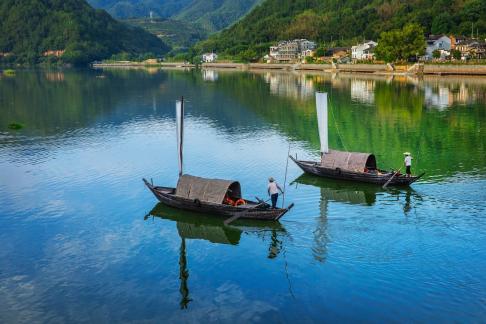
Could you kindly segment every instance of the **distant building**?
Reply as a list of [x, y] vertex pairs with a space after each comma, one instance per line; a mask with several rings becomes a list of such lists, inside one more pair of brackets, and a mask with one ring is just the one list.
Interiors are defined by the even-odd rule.
[[451, 50], [455, 50], [456, 49], [456, 45], [459, 44], [463, 43], [463, 42], [468, 40], [467, 37], [463, 36], [456, 36], [452, 35], [450, 36], [451, 42]]
[[48, 56], [52, 56], [59, 57], [63, 55], [65, 51], [66, 50], [48, 50], [43, 53], [43, 56], [47, 57]]
[[303, 58], [310, 57], [314, 57], [315, 55], [315, 51], [311, 49], [306, 49], [308, 50], [303, 50], [301, 53], [301, 57]]
[[450, 55], [451, 47], [453, 43], [450, 37], [445, 35], [431, 35], [426, 39], [426, 43], [425, 60], [429, 60], [433, 59], [433, 55], [434, 51], [439, 51], [441, 55], [441, 59], [443, 59]]
[[218, 55], [217, 54], [212, 52], [213, 53], [206, 53], [202, 55], [202, 61], [205, 63], [212, 63], [216, 61], [218, 57]]
[[474, 39], [468, 39], [456, 44], [455, 48], [461, 52], [461, 58], [464, 60], [472, 58], [479, 59], [481, 59], [486, 58], [486, 42], [482, 42]]
[[158, 61], [159, 60], [155, 59], [151, 58], [153, 59], [148, 59], [144, 61], [145, 64], [150, 65], [154, 65], [158, 63]]
[[267, 58], [267, 62], [277, 61], [278, 62], [296, 62], [300, 58], [304, 58], [307, 56], [313, 56], [313, 52], [316, 47], [316, 43], [305, 39], [294, 39], [296, 40], [283, 41], [279, 42], [276, 46], [271, 46], [269, 54]]
[[369, 60], [374, 59], [374, 49], [378, 44], [378, 43], [371, 40], [370, 40], [352, 47], [351, 50], [352, 59], [357, 60]]
[[346, 47], [333, 47], [335, 48], [330, 48], [325, 52], [325, 56], [337, 59], [340, 59], [344, 57], [349, 56], [350, 50], [350, 48]]

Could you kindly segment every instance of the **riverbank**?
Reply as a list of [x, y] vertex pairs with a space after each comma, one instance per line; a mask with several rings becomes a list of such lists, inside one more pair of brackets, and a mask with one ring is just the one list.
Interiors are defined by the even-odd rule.
[[[245, 64], [241, 63], [205, 63], [199, 66], [203, 68], [247, 70], [271, 70], [294, 71], [317, 71], [335, 73], [340, 72], [359, 73], [380, 74], [403, 75], [415, 75], [419, 74], [438, 75], [486, 75], [486, 65], [450, 64], [417, 64], [406, 66], [396, 66], [380, 64], [276, 64], [254, 63]], [[197, 65], [186, 63], [161, 63], [147, 64], [143, 62], [115, 62], [113, 63], [101, 63], [93, 64], [93, 68], [128, 67], [151, 67], [174, 68], [195, 68]]]

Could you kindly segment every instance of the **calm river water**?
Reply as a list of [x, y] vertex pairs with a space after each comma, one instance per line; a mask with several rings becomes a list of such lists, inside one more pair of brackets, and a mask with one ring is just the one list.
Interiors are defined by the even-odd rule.
[[[19, 71], [15, 77], [0, 77], [0, 322], [288, 322], [350, 321], [391, 322], [484, 322], [486, 318], [486, 78], [417, 78], [319, 74], [311, 75], [272, 72], [117, 70], [62, 71]], [[426, 172], [425, 178], [408, 189], [395, 189], [318, 179], [303, 175], [296, 165], [289, 163], [286, 203], [295, 202], [295, 208], [278, 223], [238, 222], [224, 228], [222, 220], [180, 212], [160, 206], [142, 183], [142, 177], [153, 178], [154, 183], [174, 187], [177, 177], [175, 122], [175, 100], [182, 95], [186, 98], [185, 172], [201, 176], [240, 180], [244, 195], [266, 197], [266, 178], [273, 175], [283, 185], [288, 147], [300, 158], [316, 159], [320, 153], [314, 99], [316, 89], [330, 93], [330, 144], [331, 148], [375, 153], [382, 168], [401, 167], [404, 150], [414, 155], [413, 172]], [[21, 130], [9, 130], [8, 124], [15, 122], [25, 125]]]

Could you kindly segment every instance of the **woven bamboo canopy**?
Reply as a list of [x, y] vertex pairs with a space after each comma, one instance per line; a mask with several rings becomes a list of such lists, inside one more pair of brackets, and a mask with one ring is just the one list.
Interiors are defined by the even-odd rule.
[[202, 201], [220, 204], [222, 204], [225, 196], [229, 191], [229, 195], [233, 198], [241, 198], [241, 187], [239, 182], [231, 180], [213, 179], [209, 179], [188, 175], [182, 175], [179, 179], [176, 190], [176, 195], [185, 198], [194, 200], [195, 199]]
[[349, 152], [333, 150], [329, 150], [329, 152], [322, 154], [321, 165], [326, 168], [336, 169], [337, 168], [344, 170], [356, 172], [363, 172], [365, 168], [371, 170], [376, 169], [376, 159], [374, 154], [369, 153]]

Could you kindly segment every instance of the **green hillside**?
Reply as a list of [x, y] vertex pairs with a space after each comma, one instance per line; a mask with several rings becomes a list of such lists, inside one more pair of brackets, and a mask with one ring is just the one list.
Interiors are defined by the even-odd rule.
[[261, 2], [261, 0], [193, 0], [188, 7], [174, 17], [174, 19], [190, 22], [193, 22], [207, 32], [212, 32], [221, 30], [232, 24], [247, 13], [257, 4]]
[[[187, 23], [187, 29], [198, 28], [204, 33], [210, 33], [221, 30], [229, 26], [248, 13], [256, 4], [263, 0], [88, 0], [94, 7], [105, 9], [114, 17], [118, 19], [133, 19], [148, 18], [151, 11], [154, 18], [158, 18], [176, 20]], [[180, 31], [185, 34], [185, 29]]]
[[[168, 46], [155, 36], [143, 30], [119, 22], [115, 20], [103, 10], [96, 10], [92, 8], [83, 0], [1, 0], [0, 5], [0, 53], [10, 53], [8, 57], [3, 57], [4, 61], [23, 63], [37, 63], [47, 60], [60, 60], [67, 63], [83, 64], [96, 60], [107, 58], [116, 53], [125, 52], [132, 54], [141, 54], [150, 52], [156, 54], [163, 54], [169, 50]], [[43, 53], [50, 50], [65, 50], [64, 54], [58, 59], [43, 57]]]
[[144, 18], [148, 17], [151, 10], [155, 16], [161, 18], [167, 18], [179, 13], [189, 5], [194, 0], [88, 0], [89, 3], [96, 8], [102, 8], [109, 12], [113, 17], [121, 19], [136, 18]]
[[427, 34], [452, 33], [462, 35], [471, 35], [471, 26], [483, 39], [486, 35], [486, 0], [415, 0], [409, 1], [353, 0], [267, 0], [249, 13], [246, 17], [227, 29], [198, 44], [196, 48], [199, 52], [213, 50], [230, 55], [236, 55], [244, 51], [254, 52], [261, 54], [268, 50], [268, 46], [278, 40], [296, 38], [308, 38], [323, 43], [335, 45], [349, 45], [364, 39], [378, 39], [380, 32], [400, 28], [409, 23], [417, 23], [421, 25]]
[[161, 39], [172, 48], [173, 52], [176, 52], [180, 50], [186, 49], [198, 42], [207, 38], [207, 33], [197, 27], [193, 24], [182, 21], [170, 19], [155, 18], [153, 19], [140, 18], [138, 19], [130, 19], [122, 21], [131, 25], [142, 28], [155, 35]]

